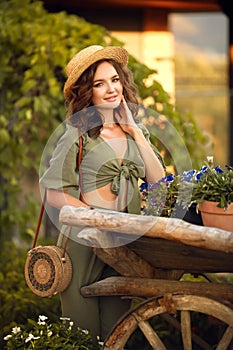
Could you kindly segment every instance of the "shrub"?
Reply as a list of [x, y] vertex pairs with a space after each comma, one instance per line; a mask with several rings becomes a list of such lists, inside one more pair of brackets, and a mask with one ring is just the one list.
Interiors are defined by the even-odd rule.
[[96, 350], [101, 349], [101, 343], [93, 340], [90, 332], [79, 328], [75, 328], [73, 322], [68, 318], [61, 318], [57, 323], [50, 323], [47, 316], [40, 315], [37, 323], [29, 318], [28, 322], [30, 326], [27, 328], [24, 326], [18, 326], [13, 327], [11, 333], [4, 337], [7, 345], [7, 350], [23, 350], [30, 349], [41, 350], [64, 349], [69, 350], [73, 349], [80, 350]]
[[[59, 296], [54, 296], [51, 298], [40, 298], [33, 294], [27, 285], [24, 276], [24, 266], [27, 252], [26, 248], [19, 248], [12, 242], [6, 242], [1, 245], [0, 258], [0, 335], [1, 343], [4, 336], [10, 332], [10, 330], [18, 324], [27, 324], [29, 318], [35, 319], [42, 314], [46, 314], [52, 322], [55, 322], [61, 314], [60, 303]], [[0, 347], [4, 344], [0, 343]]]

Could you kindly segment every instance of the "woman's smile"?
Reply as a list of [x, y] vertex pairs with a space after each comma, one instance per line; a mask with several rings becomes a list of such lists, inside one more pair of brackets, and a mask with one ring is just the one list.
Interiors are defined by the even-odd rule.
[[107, 97], [104, 99], [108, 102], [115, 102], [117, 99], [118, 95], [113, 95], [115, 96]]

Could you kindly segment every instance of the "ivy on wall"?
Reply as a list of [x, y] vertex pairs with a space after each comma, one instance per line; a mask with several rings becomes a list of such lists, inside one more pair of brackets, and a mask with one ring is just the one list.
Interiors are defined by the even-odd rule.
[[[1, 171], [0, 181], [1, 187], [0, 201], [1, 213], [0, 225], [1, 229], [0, 238], [7, 239], [17, 233], [31, 239], [35, 226], [39, 203], [33, 186], [38, 183], [38, 171], [40, 160], [45, 144], [52, 132], [64, 119], [66, 108], [62, 91], [65, 78], [65, 67], [70, 58], [79, 50], [89, 45], [95, 44], [104, 45], [123, 45], [104, 28], [98, 25], [90, 23], [74, 15], [69, 15], [65, 12], [49, 13], [43, 8], [42, 2], [25, 0], [0, 0], [0, 66], [0, 143], [1, 157], [0, 161]], [[131, 56], [129, 64], [134, 74], [135, 80], [138, 86], [142, 105], [146, 101], [148, 109], [154, 112], [145, 115], [143, 120], [150, 126], [156, 127], [157, 135], [167, 134], [167, 139], [172, 139], [168, 126], [170, 122], [179, 134], [188, 150], [194, 164], [202, 163], [206, 138], [198, 128], [190, 115], [181, 115], [170, 101], [169, 96], [158, 82], [154, 81], [148, 87], [146, 78], [155, 72]], [[170, 152], [161, 141], [152, 135], [152, 140], [163, 154], [167, 165], [173, 163]], [[182, 157], [180, 153], [177, 148], [177, 156]], [[174, 148], [176, 148], [176, 143], [174, 138]]]

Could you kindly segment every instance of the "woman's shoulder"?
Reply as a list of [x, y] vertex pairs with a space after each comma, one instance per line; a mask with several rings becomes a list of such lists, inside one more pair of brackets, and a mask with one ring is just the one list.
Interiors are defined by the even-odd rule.
[[150, 134], [146, 126], [141, 122], [137, 122], [136, 124], [139, 129], [143, 132], [144, 136], [149, 136]]
[[69, 144], [74, 144], [79, 145], [80, 135], [82, 138], [83, 142], [86, 142], [88, 138], [88, 137], [87, 133], [81, 133], [79, 129], [68, 122], [67, 121], [64, 125], [64, 129], [63, 134], [62, 134], [60, 139], [62, 142], [66, 142]]

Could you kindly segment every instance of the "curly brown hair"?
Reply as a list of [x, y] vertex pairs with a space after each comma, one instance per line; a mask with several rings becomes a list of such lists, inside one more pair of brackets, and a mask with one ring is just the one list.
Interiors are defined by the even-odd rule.
[[[114, 60], [108, 59], [103, 59], [92, 64], [79, 78], [72, 87], [71, 85], [68, 103], [67, 119], [72, 125], [79, 128], [83, 132], [88, 132], [89, 136], [94, 137], [98, 137], [103, 126], [103, 122], [102, 117], [95, 106], [93, 106], [92, 99], [93, 80], [96, 71], [99, 64], [106, 61], [113, 65], [118, 74], [123, 87], [123, 95], [134, 118], [136, 120], [138, 112], [138, 90], [133, 78], [132, 71], [126, 66], [124, 66]], [[113, 113], [119, 113], [118, 108], [116, 108]]]

